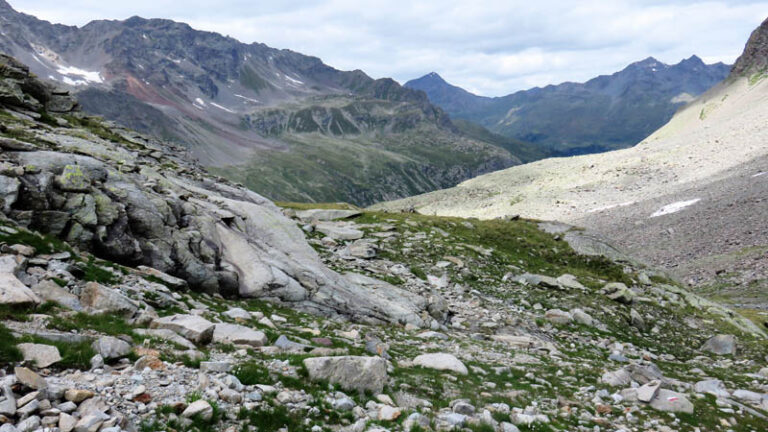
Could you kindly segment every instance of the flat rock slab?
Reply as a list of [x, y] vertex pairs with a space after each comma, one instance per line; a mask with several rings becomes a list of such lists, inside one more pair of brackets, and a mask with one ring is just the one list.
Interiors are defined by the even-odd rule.
[[315, 227], [316, 230], [335, 240], [356, 240], [361, 239], [364, 235], [363, 231], [361, 231], [352, 227], [337, 223], [329, 222], [320, 222]]
[[457, 358], [451, 354], [443, 353], [433, 353], [429, 354], [423, 354], [418, 356], [413, 359], [413, 365], [438, 370], [454, 372], [463, 375], [468, 375], [468, 370], [464, 364]]
[[356, 390], [361, 392], [367, 390], [377, 393], [382, 392], [387, 380], [387, 370], [386, 361], [380, 357], [350, 356], [341, 356], [337, 357], [315, 357], [305, 359], [303, 363], [307, 369], [310, 379], [314, 381], [321, 380], [340, 385], [347, 390]]
[[233, 324], [221, 323], [215, 325], [213, 336], [213, 342], [220, 343], [228, 343], [246, 345], [257, 347], [264, 346], [268, 341], [267, 336], [262, 332], [241, 325]]
[[155, 278], [168, 287], [174, 289], [182, 290], [187, 288], [187, 282], [184, 280], [170, 275], [154, 268], [145, 266], [138, 266], [136, 271], [140, 274], [144, 276], [148, 276], [151, 278]]
[[45, 379], [36, 373], [29, 369], [24, 367], [14, 367], [14, 374], [19, 382], [24, 385], [34, 390], [39, 390], [43, 389], [47, 387], [47, 383]]
[[659, 389], [659, 390], [656, 396], [650, 403], [651, 407], [657, 410], [667, 412], [682, 412], [692, 414], [694, 410], [693, 404], [689, 401], [685, 395], [665, 389]]
[[25, 361], [31, 362], [39, 368], [45, 368], [62, 360], [62, 358], [57, 347], [51, 345], [28, 343], [22, 343], [17, 346], [22, 353]]
[[151, 323], [151, 328], [167, 329], [172, 331], [189, 340], [198, 344], [206, 344], [212, 341], [215, 325], [209, 321], [199, 316], [182, 314], [178, 314], [170, 316], [156, 319]]
[[352, 210], [330, 209], [310, 209], [306, 210], [296, 211], [296, 216], [301, 219], [307, 221], [315, 220], [320, 221], [330, 221], [342, 219], [346, 219], [358, 216], [362, 214], [362, 211]]

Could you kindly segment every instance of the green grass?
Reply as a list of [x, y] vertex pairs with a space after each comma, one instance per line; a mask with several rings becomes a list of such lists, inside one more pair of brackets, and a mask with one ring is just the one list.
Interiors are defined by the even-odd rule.
[[58, 305], [53, 302], [46, 302], [38, 306], [26, 305], [0, 305], [0, 320], [27, 321], [29, 314], [50, 314], [58, 309]]
[[10, 245], [17, 244], [27, 245], [33, 247], [38, 254], [51, 254], [59, 252], [73, 252], [71, 248], [64, 242], [50, 235], [41, 235], [37, 233], [30, 232], [22, 228], [13, 227], [17, 232], [12, 234], [0, 231], [0, 242], [6, 243]]
[[91, 255], [83, 267], [83, 271], [84, 273], [82, 279], [86, 281], [91, 281], [109, 285], [120, 283], [121, 278], [101, 265], [107, 262], [98, 261]]
[[4, 343], [0, 343], [0, 368], [22, 360], [23, 358], [21, 353], [16, 346], [16, 340], [10, 330], [5, 327], [4, 325], [0, 324], [0, 339]]
[[79, 313], [68, 315], [58, 315], [51, 318], [50, 325], [51, 328], [67, 332], [88, 329], [113, 336], [124, 335], [135, 336], [133, 331], [134, 327], [129, 324], [122, 318], [118, 316], [110, 314], [90, 314], [79, 312]]

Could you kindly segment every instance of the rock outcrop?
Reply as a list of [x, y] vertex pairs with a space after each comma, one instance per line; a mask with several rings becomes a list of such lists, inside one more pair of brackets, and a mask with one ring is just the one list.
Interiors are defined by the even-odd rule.
[[[63, 116], [50, 115], [50, 106], [64, 96], [35, 79], [23, 65], [8, 57], [0, 57], [0, 71], [4, 85], [19, 95], [0, 99], [10, 114], [3, 121], [3, 133], [13, 135], [13, 146], [5, 146], [0, 158], [0, 195], [5, 216], [19, 225], [63, 239], [76, 248], [128, 266], [148, 266], [154, 270], [141, 270], [148, 278], [180, 290], [186, 283], [194, 290], [231, 296], [266, 298], [319, 314], [347, 316], [360, 321], [421, 324], [418, 315], [425, 303], [416, 297], [396, 294], [397, 287], [384, 294], [355, 283], [328, 269], [305, 240], [304, 233], [271, 202], [255, 193], [205, 173], [186, 159], [183, 151], [166, 143], [160, 143], [76, 112]], [[85, 288], [80, 299], [84, 307], [134, 315], [136, 306], [115, 292], [93, 284]], [[21, 284], [13, 284], [13, 275], [2, 275], [9, 280], [0, 295], [15, 303], [40, 303], [36, 295]], [[43, 108], [49, 111], [44, 115], [36, 113]]]

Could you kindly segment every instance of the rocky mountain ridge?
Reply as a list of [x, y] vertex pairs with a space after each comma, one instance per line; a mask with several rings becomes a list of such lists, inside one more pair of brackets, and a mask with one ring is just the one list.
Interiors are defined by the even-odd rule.
[[569, 155], [599, 152], [629, 147], [645, 138], [668, 121], [677, 110], [728, 76], [730, 67], [721, 63], [707, 65], [695, 55], [674, 65], [668, 65], [651, 57], [629, 65], [624, 69], [611, 75], [600, 76], [583, 83], [569, 82], [521, 91], [506, 96], [493, 98], [477, 96], [446, 82], [434, 72], [409, 82], [404, 86], [425, 91], [433, 103], [442, 108], [453, 118], [465, 119], [482, 125], [495, 133], [533, 143], [556, 155]]
[[[16, 56], [39, 76], [75, 91], [84, 109], [133, 128], [185, 145], [204, 165], [217, 168], [220, 174], [242, 180], [247, 186], [273, 199], [346, 201], [365, 204], [448, 186], [474, 175], [520, 163], [510, 150], [477, 140], [460, 133], [441, 110], [430, 104], [424, 93], [404, 88], [391, 79], [372, 79], [360, 71], [340, 71], [322, 63], [320, 59], [255, 43], [248, 45], [218, 34], [194, 30], [188, 25], [167, 20], [135, 17], [122, 21], [94, 21], [80, 28], [53, 24], [15, 11], [3, 0], [0, 12], [4, 32], [0, 37], [0, 51]], [[382, 106], [389, 112], [406, 112], [410, 128], [392, 128], [389, 119], [364, 131], [349, 127], [380, 116]], [[264, 130], [252, 119], [278, 111], [298, 121], [285, 124], [278, 134]], [[333, 115], [319, 112], [318, 98], [337, 105], [357, 101], [354, 111], [343, 110]], [[362, 167], [339, 167], [338, 154], [361, 161]], [[305, 170], [296, 174], [292, 157], [303, 158]], [[329, 125], [313, 129], [303, 121]], [[432, 154], [452, 155], [433, 162]], [[370, 184], [378, 184], [380, 193], [371, 192]], [[431, 178], [425, 174], [445, 172], [451, 173]]]

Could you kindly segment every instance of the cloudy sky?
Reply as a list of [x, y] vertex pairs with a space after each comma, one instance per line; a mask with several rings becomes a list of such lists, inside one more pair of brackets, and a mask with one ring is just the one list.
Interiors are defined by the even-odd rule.
[[429, 1], [407, 0], [187, 0], [183, 1], [153, 0], [110, 1], [98, 0], [8, 0], [15, 8], [53, 22], [82, 25], [93, 19], [122, 19], [135, 15], [150, 18], [168, 18], [189, 23], [195, 28], [219, 32], [246, 42], [262, 42], [277, 48], [286, 48], [320, 57], [328, 64], [341, 69], [361, 69], [376, 78], [393, 77], [401, 83], [435, 70], [447, 80], [476, 93], [490, 96], [503, 95], [522, 89], [567, 81], [583, 81], [600, 74], [612, 73], [632, 62], [651, 56], [671, 64], [696, 53], [708, 63], [720, 61], [732, 63], [740, 53], [750, 33], [768, 14], [768, 0], [697, 1], [693, 0], [525, 0], [441, 0]]

